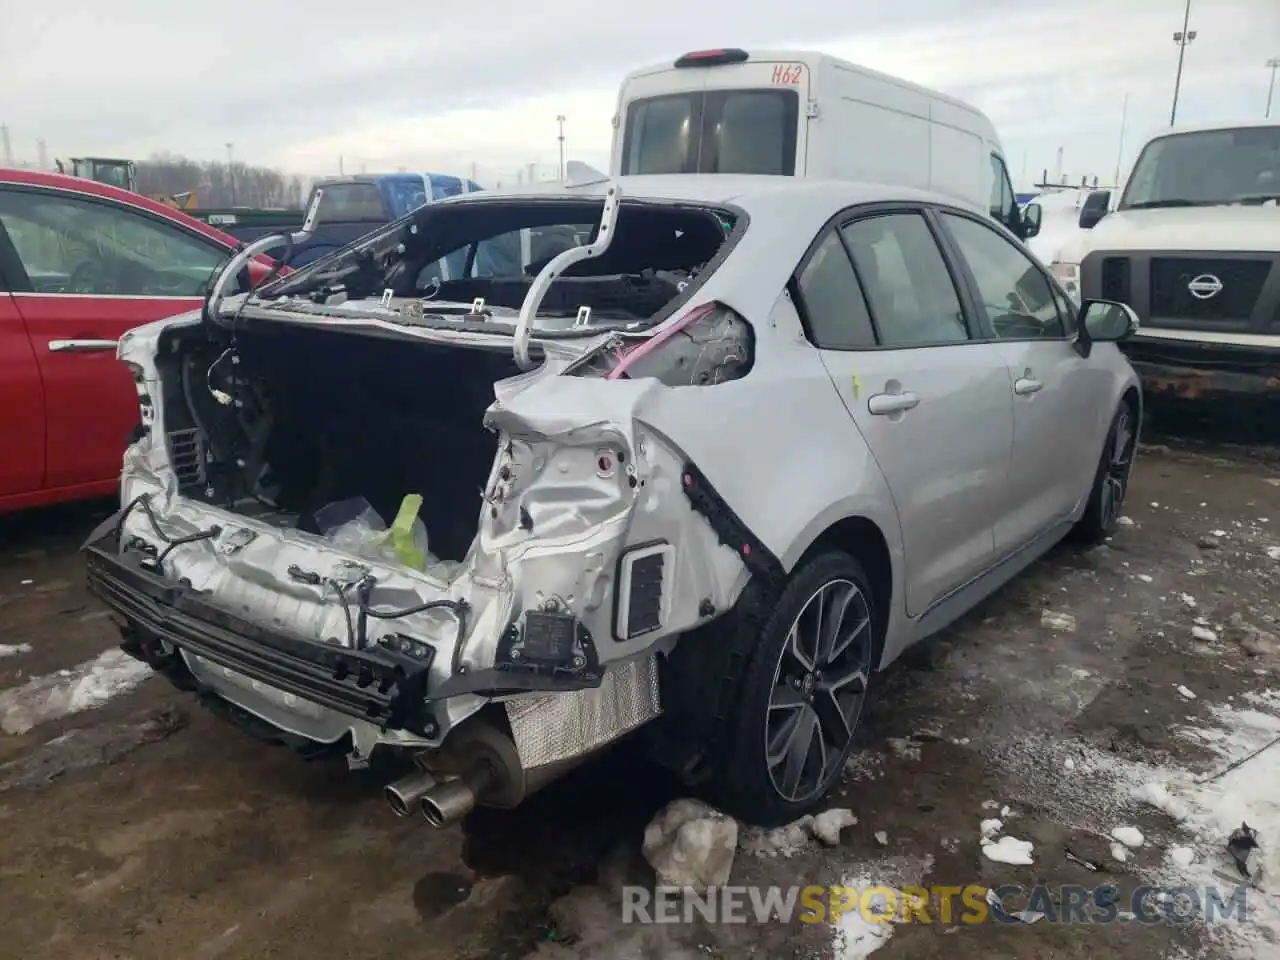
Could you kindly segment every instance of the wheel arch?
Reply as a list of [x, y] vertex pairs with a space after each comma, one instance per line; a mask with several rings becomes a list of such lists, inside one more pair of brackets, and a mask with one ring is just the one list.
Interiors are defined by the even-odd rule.
[[1144, 408], [1142, 393], [1139, 384], [1130, 383], [1123, 391], [1119, 402], [1130, 405], [1137, 419], [1137, 428], [1140, 435]]
[[895, 562], [895, 553], [900, 556], [877, 522], [864, 515], [846, 515], [830, 523], [815, 536], [796, 560], [796, 569], [809, 559], [827, 550], [837, 550], [853, 557], [866, 573], [873, 593], [877, 645], [872, 662], [878, 666], [891, 619], [895, 598], [898, 594], [897, 577], [901, 565]]

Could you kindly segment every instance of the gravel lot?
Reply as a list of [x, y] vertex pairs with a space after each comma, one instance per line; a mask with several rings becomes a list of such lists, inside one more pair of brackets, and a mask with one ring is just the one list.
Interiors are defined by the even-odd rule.
[[[628, 746], [543, 792], [513, 814], [481, 811], [447, 831], [393, 817], [379, 794], [386, 770], [350, 772], [254, 742], [173, 689], [109, 655], [98, 663], [98, 680], [113, 679], [132, 689], [97, 704], [91, 674], [61, 675], [114, 648], [114, 627], [82, 587], [78, 542], [110, 505], [92, 505], [0, 520], [0, 645], [0, 720], [0, 879], [6, 956], [37, 958], [415, 957], [430, 958], [854, 957], [858, 947], [836, 943], [825, 924], [621, 926], [616, 887], [624, 881], [651, 882], [638, 851], [645, 823], [677, 793]], [[897, 884], [1114, 883], [1125, 891], [1160, 869], [1166, 848], [1185, 841], [1171, 818], [1124, 795], [1125, 780], [1155, 768], [1210, 770], [1221, 756], [1181, 728], [1209, 727], [1215, 709], [1279, 686], [1280, 655], [1250, 625], [1274, 633], [1280, 610], [1280, 471], [1273, 461], [1240, 452], [1144, 447], [1126, 511], [1130, 520], [1109, 545], [1088, 551], [1062, 546], [953, 629], [913, 651], [888, 673], [862, 733], [864, 748], [831, 806], [850, 808], [858, 820], [833, 848], [802, 842], [790, 857], [737, 853], [733, 882], [792, 885], [868, 879]], [[957, 926], [897, 924], [874, 958], [1230, 957], [1239, 945], [1196, 925], [992, 924]], [[981, 852], [979, 823], [1006, 805], [1005, 829], [1035, 846], [1032, 866], [996, 864]], [[1121, 824], [1139, 827], [1148, 841], [1120, 864], [1107, 834]], [[1251, 941], [1258, 957], [1280, 956], [1280, 945], [1259, 928]], [[1066, 858], [1066, 849], [1103, 866], [1095, 873]]]

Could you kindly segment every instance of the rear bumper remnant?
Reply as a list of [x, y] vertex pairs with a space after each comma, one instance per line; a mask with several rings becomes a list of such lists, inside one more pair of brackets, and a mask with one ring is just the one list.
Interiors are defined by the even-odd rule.
[[115, 535], [108, 533], [85, 547], [88, 587], [124, 620], [124, 649], [165, 673], [178, 664], [179, 650], [191, 653], [257, 681], [349, 716], [392, 729], [408, 729], [427, 736], [432, 722], [425, 702], [426, 685], [433, 654], [415, 658], [381, 644], [361, 651], [298, 637], [236, 615], [181, 583], [176, 583], [146, 569], [147, 554], [137, 551], [116, 552]]

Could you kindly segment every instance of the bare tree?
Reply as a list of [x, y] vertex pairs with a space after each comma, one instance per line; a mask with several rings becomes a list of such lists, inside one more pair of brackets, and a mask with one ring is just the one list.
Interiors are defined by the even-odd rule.
[[199, 162], [179, 155], [160, 153], [136, 164], [139, 193], [168, 196], [190, 191], [195, 193], [201, 209], [237, 206], [260, 208], [282, 207], [301, 208], [304, 199], [302, 177], [269, 168], [253, 166], [237, 162], [232, 165], [216, 161]]

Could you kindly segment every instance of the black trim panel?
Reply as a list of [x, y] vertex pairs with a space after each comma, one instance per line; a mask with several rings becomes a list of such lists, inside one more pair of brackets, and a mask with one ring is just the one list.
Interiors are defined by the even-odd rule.
[[781, 562], [733, 511], [697, 467], [691, 462], [686, 462], [682, 469], [682, 487], [694, 510], [706, 518], [722, 543], [735, 551], [749, 571], [771, 585], [780, 585], [785, 578], [785, 571]]

